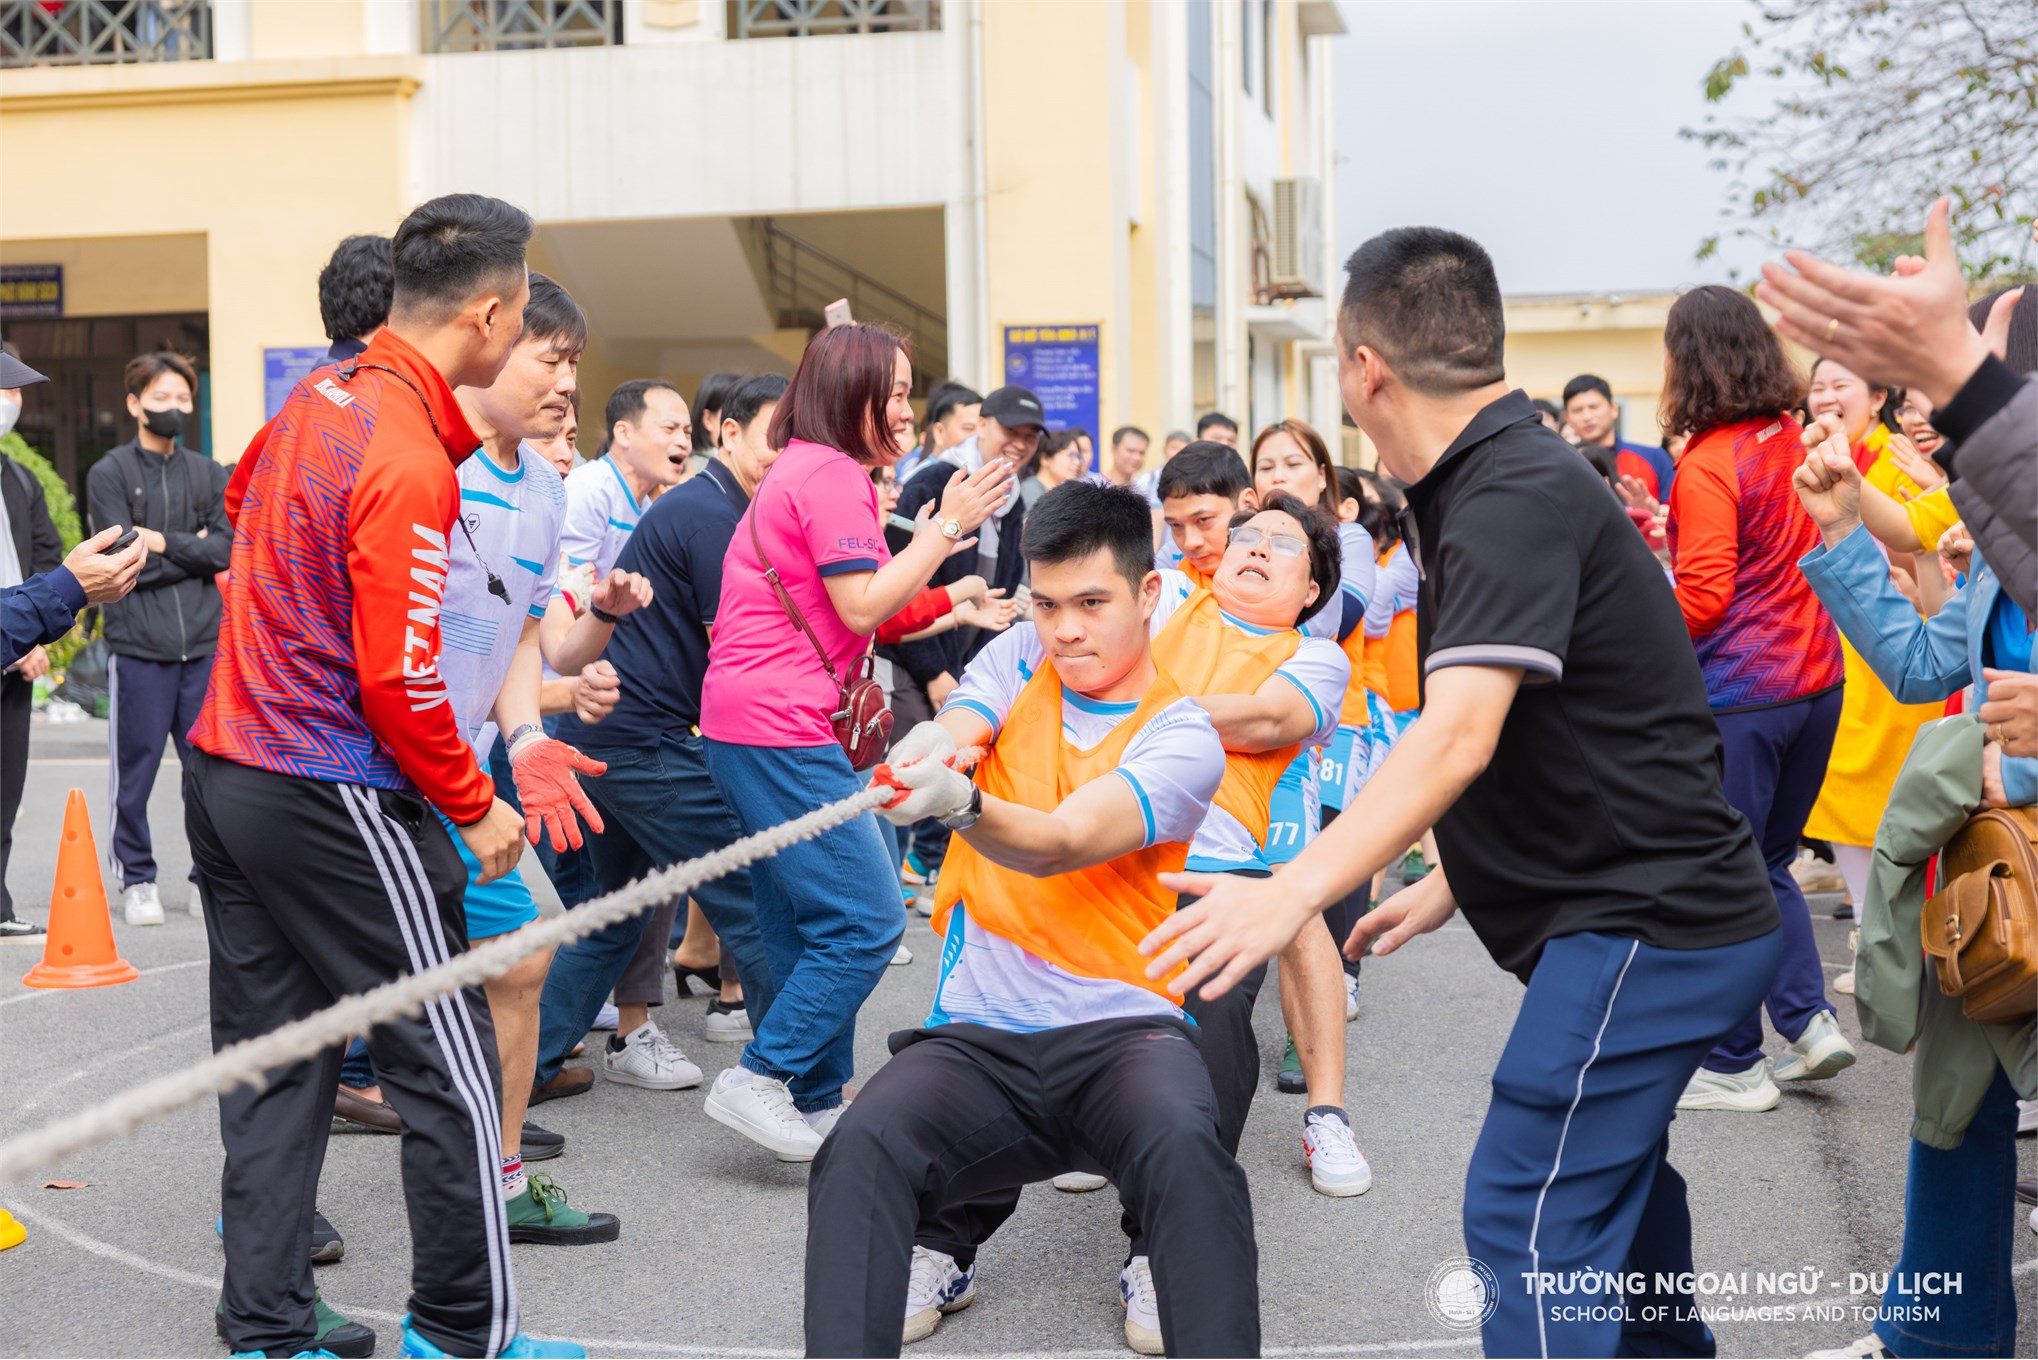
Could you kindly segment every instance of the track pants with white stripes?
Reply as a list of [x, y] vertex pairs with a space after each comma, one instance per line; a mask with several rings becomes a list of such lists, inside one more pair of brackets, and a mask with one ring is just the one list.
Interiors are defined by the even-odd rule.
[[[1664, 949], [1612, 934], [1584, 933], [1552, 939], [1543, 949], [1492, 1081], [1493, 1095], [1467, 1174], [1463, 1225], [1468, 1254], [1494, 1273], [1494, 1307], [1483, 1328], [1484, 1352], [1489, 1356], [1712, 1356], [1715, 1344], [1690, 1291], [1656, 1291], [1656, 1274], [1678, 1275], [1694, 1269], [1685, 1182], [1666, 1160], [1677, 1099], [1706, 1053], [1765, 996], [1779, 959], [1781, 931], [1744, 942], [1695, 950]], [[1605, 1276], [1638, 1272], [1646, 1287], [1623, 1294], [1602, 1287]]]
[[[205, 897], [214, 1047], [252, 1038], [406, 973], [421, 971], [467, 947], [462, 902], [466, 873], [447, 833], [418, 795], [294, 777], [224, 761], [194, 749], [184, 772], [187, 833]], [[415, 1329], [448, 1355], [491, 1358], [517, 1334], [517, 1306], [500, 1188], [500, 1079], [488, 1006], [479, 988], [434, 1000], [424, 1015], [375, 1027], [367, 1039], [384, 1095], [403, 1118], [402, 1171], [413, 1247], [411, 1313]], [[239, 1089], [220, 1098], [226, 1334], [233, 1350], [290, 1354], [309, 1349], [315, 1332], [308, 1242], [342, 1054], [339, 1047], [272, 1070], [264, 1090]]]

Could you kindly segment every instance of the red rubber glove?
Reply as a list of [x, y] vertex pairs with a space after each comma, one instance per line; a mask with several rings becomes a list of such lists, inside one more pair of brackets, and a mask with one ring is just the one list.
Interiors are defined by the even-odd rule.
[[566, 743], [549, 737], [532, 740], [511, 755], [512, 771], [517, 794], [525, 815], [527, 837], [536, 846], [542, 831], [548, 831], [553, 850], [580, 849], [584, 843], [578, 821], [584, 819], [596, 834], [604, 830], [602, 819], [578, 783], [576, 773], [598, 776], [606, 772], [606, 763], [591, 760]]

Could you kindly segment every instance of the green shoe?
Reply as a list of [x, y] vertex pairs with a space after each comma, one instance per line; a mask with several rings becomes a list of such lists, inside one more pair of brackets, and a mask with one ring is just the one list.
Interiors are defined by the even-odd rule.
[[1298, 1095], [1307, 1093], [1307, 1084], [1303, 1074], [1294, 1042], [1291, 1035], [1288, 1039], [1277, 1080], [1277, 1090], [1284, 1094]]
[[1432, 866], [1426, 862], [1420, 849], [1416, 848], [1409, 851], [1401, 861], [1400, 872], [1404, 884], [1413, 884], [1431, 873]]
[[600, 1213], [591, 1214], [569, 1207], [565, 1193], [546, 1173], [528, 1173], [525, 1191], [506, 1202], [509, 1241], [556, 1245], [579, 1245], [617, 1240], [620, 1230], [620, 1220], [612, 1214]]
[[[377, 1337], [373, 1328], [353, 1322], [324, 1303], [321, 1292], [314, 1289], [314, 1309], [316, 1328], [314, 1346], [316, 1351], [329, 1353], [344, 1360], [366, 1360], [374, 1354]], [[216, 1331], [223, 1341], [227, 1338], [222, 1295], [216, 1307]]]

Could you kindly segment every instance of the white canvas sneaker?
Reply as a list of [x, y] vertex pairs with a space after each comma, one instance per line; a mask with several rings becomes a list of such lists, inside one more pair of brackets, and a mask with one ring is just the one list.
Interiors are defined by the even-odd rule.
[[1317, 1192], [1330, 1197], [1351, 1197], [1366, 1193], [1372, 1186], [1372, 1174], [1369, 1165], [1358, 1148], [1347, 1120], [1338, 1113], [1312, 1111], [1305, 1116], [1305, 1128], [1302, 1141], [1313, 1187]]
[[1127, 1345], [1135, 1352], [1144, 1355], [1163, 1355], [1165, 1349], [1158, 1316], [1157, 1297], [1148, 1256], [1134, 1256], [1122, 1270], [1119, 1278], [1120, 1300], [1125, 1310], [1124, 1334]]
[[1087, 1193], [1102, 1189], [1109, 1184], [1107, 1177], [1090, 1173], [1078, 1172], [1068, 1172], [1053, 1177], [1051, 1183], [1055, 1189], [1068, 1193]]
[[193, 918], [203, 919], [203, 905], [201, 889], [195, 881], [190, 884], [190, 893], [187, 905], [188, 914]]
[[1345, 977], [1346, 1004], [1345, 1009], [1345, 1019], [1348, 1024], [1354, 1022], [1358, 1016], [1359, 1006], [1358, 996], [1359, 988], [1359, 978], [1348, 974]]
[[913, 1253], [902, 1342], [909, 1345], [932, 1336], [943, 1316], [966, 1309], [974, 1300], [974, 1264], [967, 1270], [958, 1268], [953, 1257], [916, 1245]]
[[614, 1039], [603, 1049], [604, 1074], [613, 1082], [657, 1090], [678, 1090], [699, 1085], [704, 1078], [701, 1069], [686, 1058], [682, 1051], [672, 1044], [654, 1022], [648, 1021], [620, 1042], [621, 1048]]
[[125, 923], [131, 926], [143, 926], [160, 925], [164, 923], [164, 915], [156, 882], [134, 884], [124, 888], [121, 895]]
[[811, 1127], [795, 1106], [786, 1083], [766, 1078], [738, 1065], [720, 1074], [711, 1087], [704, 1106], [706, 1115], [774, 1152], [780, 1161], [795, 1162], [811, 1161], [820, 1148], [823, 1136]]
[[730, 1006], [717, 1000], [710, 1003], [704, 1025], [704, 1038], [711, 1043], [746, 1043], [754, 1038], [754, 1031], [747, 1015], [747, 1008], [741, 1005]]

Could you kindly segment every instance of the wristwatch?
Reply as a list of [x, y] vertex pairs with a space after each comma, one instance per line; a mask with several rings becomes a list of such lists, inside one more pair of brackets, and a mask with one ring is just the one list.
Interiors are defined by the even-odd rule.
[[981, 788], [973, 785], [969, 801], [964, 808], [949, 816], [937, 819], [942, 826], [951, 831], [962, 831], [970, 829], [979, 821], [983, 810], [983, 794]]
[[940, 531], [945, 538], [952, 542], [957, 541], [962, 537], [963, 528], [959, 520], [951, 518], [940, 521]]

